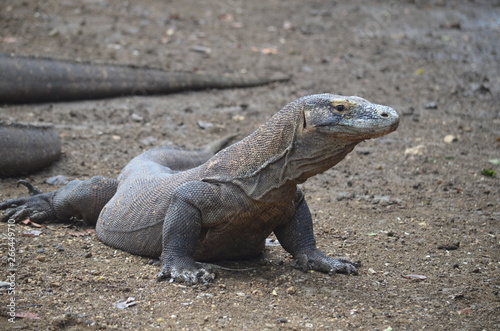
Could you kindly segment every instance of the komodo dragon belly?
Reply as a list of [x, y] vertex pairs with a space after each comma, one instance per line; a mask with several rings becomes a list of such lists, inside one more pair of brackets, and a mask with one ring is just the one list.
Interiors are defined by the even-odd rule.
[[282, 204], [259, 202], [246, 205], [242, 203], [243, 208], [236, 208], [220, 218], [224, 221], [217, 225], [212, 227], [204, 227], [200, 236], [199, 246], [194, 255], [196, 261], [212, 261], [228, 259], [244, 259], [254, 257], [262, 253], [264, 248], [265, 240], [273, 231], [278, 226], [292, 218], [295, 212], [295, 208], [290, 203]]

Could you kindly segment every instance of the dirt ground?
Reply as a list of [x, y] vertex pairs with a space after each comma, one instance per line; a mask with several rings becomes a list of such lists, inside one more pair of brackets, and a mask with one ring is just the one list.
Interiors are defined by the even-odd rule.
[[[114, 2], [101, 0], [2, 1], [0, 5], [0, 52], [98, 62], [130, 64], [176, 70], [202, 70], [212, 72], [254, 72], [262, 76], [281, 71], [293, 75], [291, 82], [246, 89], [214, 90], [149, 97], [128, 97], [97, 101], [0, 107], [0, 119], [54, 123], [63, 141], [63, 157], [52, 166], [27, 178], [44, 191], [56, 189], [44, 181], [59, 174], [71, 179], [87, 179], [97, 174], [115, 178], [129, 159], [149, 148], [166, 144], [194, 149], [233, 132], [243, 138], [288, 102], [304, 95], [325, 92], [357, 96], [396, 108], [402, 119], [399, 129], [388, 136], [360, 144], [342, 163], [302, 184], [313, 215], [318, 245], [328, 254], [363, 262], [358, 276], [303, 273], [291, 268], [291, 257], [278, 245], [269, 245], [259, 260], [220, 263], [230, 268], [253, 268], [249, 271], [220, 271], [214, 283], [206, 289], [154, 281], [160, 267], [148, 264], [150, 260], [104, 246], [84, 223], [51, 224], [39, 229], [16, 224], [16, 272], [8, 271], [7, 224], [2, 224], [2, 282], [15, 275], [15, 294], [10, 296], [5, 286], [0, 292], [0, 329], [109, 329], [262, 330], [266, 329], [413, 330], [498, 330], [500, 326], [500, 181], [500, 166], [489, 161], [500, 159], [500, 5], [499, 1], [331, 1], [155, 0]], [[26, 195], [25, 188], [15, 188], [18, 178], [0, 179], [0, 200]], [[114, 303], [131, 297], [136, 304], [126, 309], [114, 308]], [[13, 297], [19, 317], [9, 323], [9, 305]], [[404, 278], [410, 273], [425, 276], [425, 280]], [[492, 177], [482, 174], [482, 169], [491, 169], [498, 174]], [[24, 236], [37, 229], [41, 235]]]

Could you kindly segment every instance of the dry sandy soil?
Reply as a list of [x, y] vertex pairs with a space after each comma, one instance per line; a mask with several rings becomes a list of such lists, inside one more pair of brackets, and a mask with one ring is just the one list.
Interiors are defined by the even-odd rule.
[[[47, 122], [55, 124], [63, 142], [63, 157], [50, 167], [27, 178], [46, 192], [56, 189], [44, 181], [55, 174], [84, 180], [96, 175], [116, 177], [127, 161], [145, 149], [166, 144], [194, 149], [233, 132], [243, 138], [285, 104], [301, 96], [323, 92], [358, 96], [395, 108], [403, 118], [399, 129], [389, 136], [360, 144], [341, 164], [303, 184], [314, 218], [318, 245], [328, 254], [363, 262], [358, 276], [303, 273], [291, 268], [291, 257], [279, 246], [268, 246], [260, 260], [220, 263], [231, 268], [253, 268], [249, 271], [221, 271], [210, 288], [189, 287], [154, 281], [159, 268], [145, 259], [103, 245], [84, 223], [50, 224], [40, 229], [16, 224], [16, 250], [15, 295], [10, 295], [5, 287], [0, 292], [1, 314], [0, 329], [114, 329], [259, 330], [266, 329], [417, 330], [498, 330], [500, 326], [500, 199], [499, 166], [488, 161], [500, 158], [500, 69], [500, 9], [498, 1], [330, 1], [156, 0], [114, 2], [101, 0], [23, 1], [5, 0], [0, 3], [0, 52], [109, 63], [130, 64], [176, 70], [202, 70], [212, 72], [254, 72], [260, 76], [282, 71], [294, 76], [290, 82], [245, 89], [215, 90], [149, 97], [128, 97], [96, 101], [0, 107], [0, 118], [34, 123]], [[0, 180], [0, 200], [26, 195], [24, 187], [16, 188], [17, 178]], [[8, 280], [7, 240], [1, 240], [2, 281]], [[19, 318], [10, 324], [7, 306], [13, 296]], [[118, 310], [113, 303], [132, 297], [136, 306]], [[493, 169], [498, 175], [491, 177], [481, 174], [482, 169]], [[425, 280], [403, 278], [408, 274], [424, 275]], [[42, 230], [39, 236], [23, 236], [31, 230]], [[3, 239], [7, 237], [7, 224], [1, 224]]]

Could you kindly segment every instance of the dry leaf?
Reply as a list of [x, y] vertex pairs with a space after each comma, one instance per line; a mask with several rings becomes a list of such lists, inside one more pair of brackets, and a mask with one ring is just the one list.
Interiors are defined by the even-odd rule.
[[21, 235], [25, 237], [38, 236], [43, 232], [39, 230], [32, 230], [30, 231], [22, 232], [22, 234]]
[[28, 219], [26, 219], [20, 222], [21, 223], [25, 225], [29, 225], [37, 228], [44, 228], [45, 226], [31, 221]]
[[261, 51], [262, 54], [278, 54], [278, 50], [275, 48], [263, 48]]
[[15, 315], [16, 318], [23, 318], [37, 320], [41, 318], [37, 315], [38, 314], [28, 312], [16, 312]]
[[114, 303], [113, 304], [114, 307], [121, 309], [125, 309], [136, 305], [135, 298], [132, 297], [128, 297], [130, 298], [120, 300]]
[[264, 54], [278, 54], [278, 50], [275, 48], [264, 48], [260, 49], [256, 47], [251, 47], [251, 50], [254, 52], [258, 52]]
[[408, 279], [423, 280], [427, 279], [427, 276], [415, 274], [408, 274], [407, 275], [403, 275], [401, 276]]
[[75, 237], [79, 237], [95, 235], [95, 233], [96, 233], [94, 229], [86, 229], [88, 230], [81, 231], [77, 231], [69, 232], [69, 235]]

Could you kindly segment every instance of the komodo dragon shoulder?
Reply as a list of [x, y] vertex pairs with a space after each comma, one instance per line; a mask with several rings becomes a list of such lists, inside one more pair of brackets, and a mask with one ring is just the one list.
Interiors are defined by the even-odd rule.
[[327, 273], [357, 273], [356, 267], [351, 261], [329, 257], [316, 247], [310, 210], [297, 185], [337, 164], [360, 142], [390, 133], [398, 127], [399, 117], [392, 108], [371, 103], [359, 97], [348, 97], [329, 94], [320, 94], [303, 97], [287, 105], [249, 136], [233, 145], [223, 148], [227, 140], [222, 140], [200, 151], [188, 151], [159, 148], [148, 151], [131, 160], [117, 179], [94, 177], [86, 181], [74, 181], [54, 192], [42, 194], [29, 185], [32, 196], [6, 201], [0, 204], [0, 210], [5, 210], [3, 220], [21, 220], [27, 218], [37, 221], [62, 221], [77, 217], [96, 226], [97, 237], [106, 244], [137, 255], [161, 257], [162, 267], [157, 279], [172, 278], [190, 283], [208, 283], [214, 276], [212, 272], [196, 262], [247, 258], [261, 254], [267, 236], [274, 232], [282, 247], [295, 258], [294, 266], [304, 271], [315, 270]]

